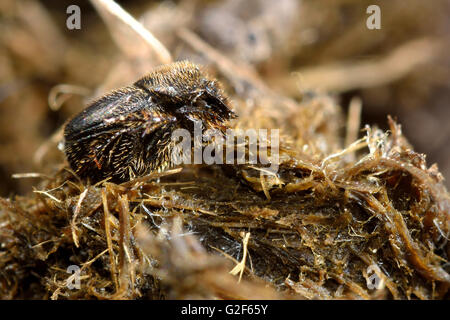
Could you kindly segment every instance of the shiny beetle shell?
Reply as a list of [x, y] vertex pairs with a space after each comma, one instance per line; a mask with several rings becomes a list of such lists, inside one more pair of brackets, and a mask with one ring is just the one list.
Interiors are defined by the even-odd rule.
[[178, 128], [188, 129], [192, 134], [195, 121], [201, 121], [204, 129], [217, 129], [224, 133], [226, 121], [236, 117], [217, 82], [209, 79], [204, 75], [198, 66], [188, 62], [177, 62], [159, 67], [130, 86], [119, 89], [105, 95], [92, 103], [84, 110], [69, 121], [64, 128], [64, 151], [71, 167], [79, 177], [95, 182], [108, 178], [114, 182], [121, 182], [156, 171], [161, 171], [171, 166], [170, 155], [173, 145], [171, 133]]

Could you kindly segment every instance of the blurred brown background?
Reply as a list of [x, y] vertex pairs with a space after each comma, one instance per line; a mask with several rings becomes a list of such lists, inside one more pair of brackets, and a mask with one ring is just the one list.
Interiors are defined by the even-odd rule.
[[[428, 165], [437, 162], [446, 179], [450, 179], [450, 108], [450, 58], [448, 54], [450, 45], [450, 2], [445, 0], [422, 1], [418, 0], [367, 1], [363, 0], [294, 0], [154, 1], [116, 1], [137, 18], [163, 42], [176, 59], [195, 56], [179, 38], [177, 30], [187, 27], [212, 46], [235, 61], [249, 65], [256, 69], [271, 88], [299, 99], [303, 91], [320, 89], [336, 96], [345, 110], [354, 96], [360, 97], [363, 103], [361, 124], [375, 124], [387, 129], [387, 114], [395, 116], [402, 125], [405, 134], [417, 151], [427, 154]], [[139, 57], [139, 48], [134, 49], [112, 37], [104, 22], [89, 1], [55, 0], [1, 0], [0, 5], [0, 197], [30, 191], [35, 179], [12, 179], [11, 174], [25, 172], [47, 172], [61, 164], [64, 159], [53, 144], [40, 165], [36, 161], [36, 152], [68, 118], [84, 108], [86, 102], [105, 91], [130, 82], [148, 71], [151, 66], [141, 62], [132, 64], [134, 69], [121, 68], [123, 60]], [[49, 92], [59, 84], [71, 84], [69, 92], [75, 92], [55, 111], [49, 107]], [[366, 26], [366, 7], [375, 3], [381, 7], [381, 30], [368, 30]], [[66, 7], [76, 3], [81, 9], [81, 30], [68, 30], [66, 26]], [[198, 62], [202, 62], [202, 56], [196, 53]]]

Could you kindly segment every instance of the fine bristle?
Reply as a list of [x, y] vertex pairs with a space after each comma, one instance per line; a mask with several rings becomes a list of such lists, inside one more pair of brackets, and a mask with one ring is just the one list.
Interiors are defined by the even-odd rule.
[[159, 66], [147, 75], [135, 82], [135, 85], [150, 88], [160, 89], [167, 88], [176, 88], [183, 91], [188, 91], [200, 84], [203, 78], [202, 72], [198, 66], [187, 61], [181, 61], [170, 64]]

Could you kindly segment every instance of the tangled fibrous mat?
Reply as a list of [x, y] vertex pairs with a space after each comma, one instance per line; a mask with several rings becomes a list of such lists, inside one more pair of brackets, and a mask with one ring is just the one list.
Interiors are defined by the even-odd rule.
[[[196, 165], [182, 167], [136, 179], [119, 185], [107, 182], [89, 186], [81, 181], [65, 166], [52, 176], [42, 176], [32, 195], [0, 200], [0, 298], [105, 299], [361, 299], [448, 299], [449, 285], [449, 197], [436, 166], [427, 167], [424, 155], [416, 153], [402, 135], [400, 126], [389, 117], [389, 132], [366, 126], [364, 137], [342, 148], [341, 111], [329, 96], [308, 97], [285, 118], [268, 116], [267, 109], [255, 109], [246, 116], [244, 111], [235, 126], [242, 128], [250, 127], [283, 128], [280, 143], [280, 165], [277, 174], [262, 174], [263, 168], [253, 165]], [[67, 286], [75, 280], [67, 268], [73, 265], [80, 267], [80, 289]]]
[[[184, 58], [203, 65], [222, 83], [238, 117], [231, 125], [237, 129], [280, 129], [280, 155], [278, 172], [270, 174], [260, 165], [185, 165], [120, 184], [105, 181], [92, 186], [76, 177], [66, 162], [48, 160], [38, 173], [15, 175], [35, 187], [29, 194], [0, 199], [0, 299], [448, 299], [450, 282], [449, 245], [450, 197], [437, 166], [430, 163], [406, 141], [399, 123], [427, 142], [436, 140], [443, 150], [440, 154], [445, 169], [445, 130], [430, 130], [447, 124], [445, 107], [429, 119], [432, 109], [428, 95], [440, 106], [445, 106], [447, 51], [438, 49], [447, 42], [447, 1], [433, 1], [432, 5], [418, 0], [405, 7], [401, 0], [383, 4], [383, 29], [368, 34], [365, 29], [367, 1], [303, 1], [300, 10], [296, 1], [261, 1], [263, 11], [246, 4], [248, 14], [242, 15], [244, 6], [222, 5], [203, 9], [190, 6], [204, 1], [178, 1], [176, 6], [157, 6], [142, 17], [146, 30], [111, 1], [91, 1], [109, 27], [84, 24], [71, 43], [49, 19], [46, 9], [39, 1], [4, 1], [2, 27], [10, 32], [2, 36], [1, 68], [14, 85], [5, 86], [9, 91], [19, 89], [2, 112], [0, 130], [10, 143], [2, 151], [2, 163], [8, 173], [17, 172], [16, 161], [31, 157], [43, 134], [57, 128], [55, 123], [40, 128], [47, 111], [48, 84], [74, 82], [102, 92], [119, 87], [120, 80], [134, 81], [150, 68]], [[360, 131], [361, 102], [353, 98], [346, 118], [331, 92], [356, 94], [351, 90], [387, 85], [412, 73], [405, 81], [368, 94], [375, 114], [399, 114], [388, 108], [404, 103], [403, 115], [418, 114], [419, 121], [388, 118], [389, 131], [369, 126]], [[59, 114], [65, 120], [83, 108], [76, 99]], [[70, 90], [94, 98], [87, 89], [69, 85]], [[379, 58], [363, 62], [354, 57], [374, 55]], [[434, 38], [434, 29], [443, 30], [442, 38]], [[106, 39], [114, 39], [116, 46], [105, 46]], [[53, 96], [55, 110], [63, 104]], [[292, 73], [300, 74], [299, 81], [292, 80]], [[433, 61], [426, 69], [418, 65]], [[327, 65], [338, 60], [339, 65]], [[157, 39], [164, 40], [166, 48]]]

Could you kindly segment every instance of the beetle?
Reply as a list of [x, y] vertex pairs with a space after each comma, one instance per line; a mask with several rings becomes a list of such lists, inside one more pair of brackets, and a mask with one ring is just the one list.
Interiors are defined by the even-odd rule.
[[113, 182], [119, 183], [156, 171], [162, 171], [172, 166], [170, 154], [174, 144], [171, 135], [174, 130], [181, 128], [193, 132], [195, 122], [200, 121], [204, 129], [215, 129], [224, 133], [227, 127], [227, 122], [236, 117], [218, 81], [208, 78], [198, 66], [186, 60], [158, 67], [129, 86], [115, 90], [94, 101], [84, 110], [67, 122], [64, 128], [64, 152], [71, 167], [79, 177], [95, 182], [108, 178]]

